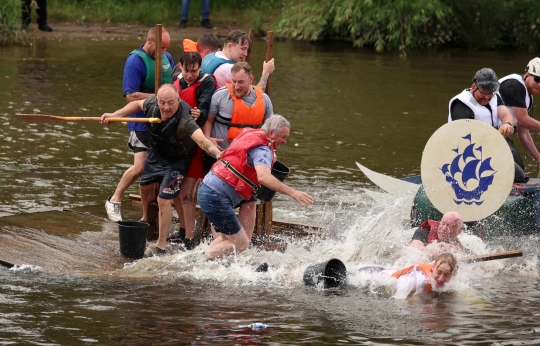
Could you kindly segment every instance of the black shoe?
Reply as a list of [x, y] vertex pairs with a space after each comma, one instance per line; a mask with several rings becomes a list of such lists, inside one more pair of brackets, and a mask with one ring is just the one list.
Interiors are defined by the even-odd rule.
[[163, 256], [168, 255], [168, 252], [165, 250], [158, 247], [156, 247], [156, 252], [157, 256]]
[[255, 272], [267, 272], [268, 270], [268, 264], [265, 262], [264, 262], [255, 269]]
[[209, 19], [203, 19], [201, 22], [201, 26], [202, 26], [208, 29], [212, 29], [214, 27], [211, 24]]
[[51, 32], [54, 30], [46, 23], [42, 24], [39, 24], [38, 27], [40, 31]]
[[169, 242], [178, 243], [183, 242], [185, 239], [185, 230], [184, 228], [180, 228], [179, 231], [174, 233], [168, 237], [167, 236], [167, 241]]
[[188, 238], [184, 239], [184, 246], [186, 250], [192, 250], [198, 245], [194, 239], [186, 239]]
[[179, 23], [179, 27], [183, 29], [186, 28], [187, 24], [187, 20], [181, 20], [180, 25]]

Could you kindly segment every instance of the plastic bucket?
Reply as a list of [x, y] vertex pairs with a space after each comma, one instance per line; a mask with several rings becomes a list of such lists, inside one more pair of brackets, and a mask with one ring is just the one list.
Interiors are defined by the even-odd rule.
[[138, 259], [143, 257], [146, 245], [146, 239], [149, 227], [148, 223], [137, 221], [118, 221], [117, 223], [119, 228], [119, 235], [120, 251], [123, 256], [134, 259]]
[[[287, 178], [290, 173], [290, 169], [286, 165], [279, 161], [276, 161], [271, 170], [271, 174], [276, 178], [282, 182]], [[264, 202], [271, 201], [274, 196], [276, 192], [270, 189], [263, 185], [261, 185], [256, 194], [256, 198]]]
[[328, 261], [310, 266], [304, 271], [303, 279], [306, 285], [312, 285], [317, 286], [322, 281], [325, 289], [341, 287], [346, 281], [346, 266], [338, 259], [331, 259]]

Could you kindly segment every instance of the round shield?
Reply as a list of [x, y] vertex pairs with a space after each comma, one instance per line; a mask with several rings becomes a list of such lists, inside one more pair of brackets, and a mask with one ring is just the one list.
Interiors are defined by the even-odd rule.
[[476, 120], [457, 120], [444, 125], [435, 132], [428, 141], [424, 149], [421, 164], [421, 175], [426, 194], [433, 205], [443, 214], [450, 211], [458, 211], [462, 216], [464, 221], [476, 221], [487, 217], [497, 211], [508, 197], [512, 187], [514, 178], [514, 161], [509, 147], [503, 136], [495, 129], [487, 124]]

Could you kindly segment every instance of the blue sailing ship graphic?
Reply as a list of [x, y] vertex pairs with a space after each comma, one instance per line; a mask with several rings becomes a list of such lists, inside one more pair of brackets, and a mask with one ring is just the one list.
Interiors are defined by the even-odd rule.
[[467, 205], [475, 204], [480, 205], [484, 202], [481, 199], [482, 194], [487, 191], [489, 187], [493, 182], [494, 176], [497, 172], [491, 167], [491, 157], [483, 159], [482, 146], [477, 146], [473, 143], [471, 134], [461, 137], [470, 142], [461, 154], [459, 151], [459, 147], [451, 150], [457, 154], [451, 163], [445, 164], [440, 168], [446, 179], [454, 191], [456, 198], [454, 202], [459, 205], [463, 203]]

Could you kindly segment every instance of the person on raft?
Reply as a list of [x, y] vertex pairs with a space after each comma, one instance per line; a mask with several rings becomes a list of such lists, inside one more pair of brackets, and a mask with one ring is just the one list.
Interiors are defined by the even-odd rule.
[[436, 257], [434, 264], [419, 264], [410, 266], [394, 272], [390, 276], [397, 279], [396, 286], [396, 291], [392, 298], [401, 299], [405, 299], [413, 294], [428, 293], [432, 292], [433, 290], [438, 291], [444, 288], [445, 284], [449, 282], [455, 275], [457, 271], [457, 262], [454, 256], [450, 253], [444, 253]]
[[[463, 252], [465, 249], [458, 239], [458, 235], [462, 233], [463, 227], [462, 217], [458, 212], [452, 211], [444, 214], [440, 222], [432, 220], [427, 220], [422, 223], [413, 234], [410, 244], [413, 247], [425, 251], [431, 259], [443, 252]], [[431, 244], [437, 242], [441, 246], [433, 247], [427, 245]]]

